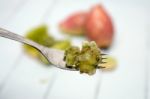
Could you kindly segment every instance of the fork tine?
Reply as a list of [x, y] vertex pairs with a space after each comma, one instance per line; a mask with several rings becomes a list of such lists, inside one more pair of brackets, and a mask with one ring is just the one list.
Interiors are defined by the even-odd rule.
[[106, 57], [103, 57], [101, 58], [102, 60], [107, 59]]
[[107, 59], [108, 58], [104, 56], [108, 54], [106, 54], [102, 53], [101, 56], [102, 54], [101, 60], [101, 64], [104, 64], [108, 62], [103, 61]]
[[100, 66], [97, 67], [98, 69], [105, 68], [107, 67]]
[[102, 55], [108, 55], [103, 53], [100, 55], [104, 56]]
[[103, 62], [102, 60], [101, 64], [104, 64], [108, 62]]

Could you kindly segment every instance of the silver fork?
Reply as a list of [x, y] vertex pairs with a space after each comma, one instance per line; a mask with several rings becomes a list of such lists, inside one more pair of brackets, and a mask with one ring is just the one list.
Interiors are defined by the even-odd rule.
[[77, 69], [70, 68], [66, 68], [66, 64], [64, 60], [63, 61], [64, 55], [64, 51], [56, 49], [50, 48], [45, 47], [33, 41], [19, 35], [9, 31], [2, 28], [0, 28], [0, 36], [6, 38], [14, 40], [22, 43], [27, 44], [35, 48], [45, 56], [45, 59], [46, 57], [48, 61], [52, 63], [55, 67], [62, 69], [75, 71]]
[[[46, 59], [56, 67], [61, 69], [74, 71], [78, 70], [74, 68], [67, 68], [66, 66], [66, 62], [62, 59], [64, 59], [64, 51], [52, 48], [48, 48], [41, 45], [35, 42], [24, 37], [9, 31], [2, 28], [0, 28], [0, 36], [6, 38], [14, 40], [22, 43], [27, 44], [35, 48], [44, 55]], [[98, 65], [98, 68], [104, 68], [106, 67], [102, 67], [101, 64], [105, 64], [107, 62], [102, 61], [108, 58], [103, 57], [103, 56], [107, 55], [102, 53], [101, 55], [102, 57], [101, 63]]]

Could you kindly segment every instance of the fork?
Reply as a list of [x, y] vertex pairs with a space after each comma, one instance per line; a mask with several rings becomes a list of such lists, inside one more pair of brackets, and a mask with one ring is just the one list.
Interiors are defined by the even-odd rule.
[[43, 55], [44, 55], [47, 60], [57, 67], [63, 69], [71, 70], [75, 70], [76, 69], [72, 69], [66, 68], [66, 64], [64, 60], [63, 62], [64, 55], [64, 51], [56, 49], [50, 48], [45, 47], [35, 42], [24, 37], [9, 31], [2, 28], [0, 28], [0, 36], [6, 38], [10, 39], [26, 44], [31, 46], [35, 48]]
[[[43, 56], [45, 56], [46, 59], [56, 67], [61, 69], [75, 71], [77, 70], [73, 68], [67, 68], [66, 66], [66, 62], [62, 59], [64, 59], [64, 51], [52, 48], [48, 48], [41, 45], [35, 42], [24, 37], [9, 31], [2, 28], [0, 28], [0, 36], [6, 38], [20, 42], [31, 46], [38, 50]], [[101, 54], [102, 56], [106, 54]]]

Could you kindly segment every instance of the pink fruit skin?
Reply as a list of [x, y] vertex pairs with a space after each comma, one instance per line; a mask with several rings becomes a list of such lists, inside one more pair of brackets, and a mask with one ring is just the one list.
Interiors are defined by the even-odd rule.
[[113, 30], [114, 32], [112, 22], [110, 17], [106, 12], [104, 8], [103, 9], [102, 5], [97, 5], [93, 7], [89, 13], [87, 17], [86, 23], [85, 26], [86, 33], [88, 38], [91, 40], [95, 41], [100, 48], [107, 48], [111, 45], [113, 38], [113, 33], [114, 35]]
[[79, 34], [83, 34], [84, 30], [85, 22], [87, 13], [83, 12], [76, 12], [78, 13], [74, 13], [74, 14], [70, 16], [62, 22], [60, 23], [60, 27], [62, 31], [72, 34], [79, 35]]

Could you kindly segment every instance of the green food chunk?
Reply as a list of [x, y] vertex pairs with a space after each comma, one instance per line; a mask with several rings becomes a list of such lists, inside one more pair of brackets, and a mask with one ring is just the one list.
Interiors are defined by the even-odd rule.
[[53, 37], [48, 34], [48, 29], [46, 25], [42, 25], [40, 26], [35, 28], [31, 30], [27, 33], [25, 37], [34, 41], [44, 46], [48, 47], [52, 46], [52, 45], [55, 41]]
[[[65, 40], [57, 41], [51, 36], [48, 34], [48, 29], [46, 25], [42, 25], [40, 26], [35, 28], [31, 30], [27, 33], [25, 37], [46, 47], [59, 49], [64, 50], [69, 47], [71, 46], [71, 44], [69, 40]], [[23, 46], [26, 53], [27, 53], [31, 56], [37, 59], [43, 63], [48, 65], [50, 64], [46, 58], [36, 49], [30, 46], [25, 44], [24, 46]]]
[[80, 72], [83, 73], [88, 73], [90, 75], [94, 74], [99, 63], [101, 59], [100, 55], [100, 51], [95, 42], [92, 42], [88, 43], [90, 42], [85, 42], [82, 47], [82, 49], [80, 55], [78, 57], [79, 65], [78, 63], [80, 70]]
[[75, 68], [79, 69], [80, 73], [86, 73], [90, 75], [94, 74], [99, 63], [100, 63], [101, 59], [101, 55], [100, 50], [97, 46], [95, 42], [84, 42], [82, 46], [82, 48], [80, 51], [78, 47], [72, 47], [68, 48], [65, 52], [65, 60], [68, 67], [69, 64], [70, 68]]
[[72, 46], [65, 51], [65, 55], [64, 59], [66, 62], [66, 66], [69, 68], [78, 68], [76, 64], [77, 64], [77, 58], [76, 60], [77, 57], [80, 53], [80, 49], [78, 47]]

